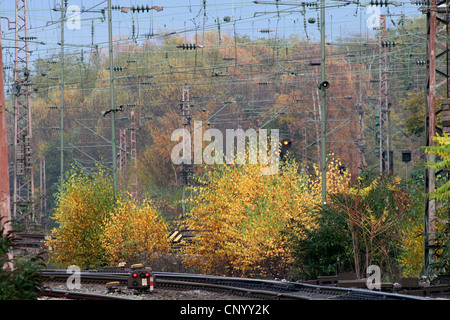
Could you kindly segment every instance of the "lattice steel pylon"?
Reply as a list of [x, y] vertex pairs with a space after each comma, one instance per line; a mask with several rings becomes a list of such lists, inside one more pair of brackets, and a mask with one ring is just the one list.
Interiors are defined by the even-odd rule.
[[[190, 91], [189, 86], [184, 86], [182, 93], [182, 100], [180, 105], [180, 109], [181, 113], [183, 129], [187, 130], [191, 135], [192, 129], [192, 119], [190, 101]], [[184, 185], [188, 185], [190, 180], [190, 176], [192, 175], [193, 171], [193, 165], [191, 161], [189, 164], [183, 162], [182, 167], [182, 176]], [[183, 156], [186, 157], [187, 155], [187, 150], [191, 150], [183, 143]], [[187, 141], [184, 138], [183, 141]]]
[[127, 143], [126, 133], [126, 129], [120, 129], [120, 137], [119, 142], [120, 140], [119, 151], [118, 169], [122, 182], [122, 186], [126, 186], [128, 181], [128, 165], [127, 161], [128, 157], [127, 152], [128, 148]]
[[[438, 97], [437, 90], [443, 86], [446, 86], [444, 96], [440, 96], [442, 104], [441, 114], [442, 118], [442, 130], [450, 135], [450, 92], [449, 77], [450, 73], [449, 64], [449, 25], [450, 21], [449, 8], [449, 0], [428, 0], [425, 6], [419, 9], [427, 15], [427, 72], [426, 127], [426, 140], [427, 146], [434, 146], [435, 142], [431, 139], [436, 135], [436, 98]], [[435, 199], [427, 196], [425, 206], [425, 222], [424, 229], [425, 237], [424, 260], [424, 273], [428, 275], [429, 269], [435, 259], [436, 238], [435, 233], [436, 206]], [[428, 194], [434, 191], [436, 187], [436, 171], [432, 168], [425, 169], [425, 193]], [[427, 161], [432, 163], [436, 160], [434, 154], [427, 154]], [[439, 33], [443, 34], [443, 40], [438, 38]], [[441, 69], [445, 65], [445, 70]]]
[[[182, 99], [180, 104], [181, 118], [183, 129], [187, 130], [189, 137], [191, 134], [191, 122], [192, 118], [191, 114], [190, 97], [190, 91], [189, 86], [183, 86], [182, 93]], [[191, 177], [193, 173], [193, 163], [187, 160], [188, 161], [183, 161], [181, 170], [182, 182], [183, 186], [182, 193], [182, 217], [185, 218], [187, 210], [186, 205], [186, 188], [190, 183]], [[186, 157], [186, 159], [190, 159], [191, 154], [187, 155], [188, 150], [192, 149], [186, 145], [186, 140], [183, 136], [183, 157]]]
[[137, 132], [135, 113], [134, 111], [131, 111], [131, 117], [130, 140], [131, 163], [130, 180], [130, 184], [131, 194], [135, 200], [138, 198], [138, 190], [137, 167], [137, 151], [136, 130]]
[[29, 79], [30, 75], [28, 42], [29, 40], [28, 32], [27, 9], [27, 0], [16, 0], [15, 17], [15, 55], [14, 78], [14, 143], [14, 176], [13, 213], [16, 220], [21, 214], [25, 222], [33, 218], [34, 208], [34, 182], [31, 141], [32, 137], [30, 92], [30, 84]]

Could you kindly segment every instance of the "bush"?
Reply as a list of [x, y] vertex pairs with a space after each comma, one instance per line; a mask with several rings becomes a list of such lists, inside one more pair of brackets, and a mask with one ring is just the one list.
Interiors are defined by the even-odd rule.
[[[282, 166], [276, 175], [261, 175], [260, 165], [219, 166], [210, 169], [200, 180], [202, 187], [196, 188], [192, 202], [192, 210], [188, 215], [186, 223], [191, 229], [196, 231], [195, 243], [185, 247], [186, 262], [189, 267], [197, 267], [200, 272], [239, 276], [286, 277], [289, 273], [293, 259], [288, 243], [287, 230], [291, 230], [292, 237], [304, 237], [297, 232], [297, 226], [309, 231], [316, 228], [309, 209], [320, 202], [320, 181], [299, 168], [297, 164], [288, 162]], [[327, 184], [331, 193], [346, 186], [347, 174], [340, 175], [337, 163], [330, 160]]]
[[106, 253], [102, 244], [102, 240], [105, 221], [114, 210], [116, 205], [113, 194], [112, 183], [111, 177], [104, 172], [101, 167], [94, 173], [92, 178], [84, 174], [79, 174], [73, 170], [69, 172], [62, 189], [57, 196], [58, 201], [53, 218], [58, 223], [58, 227], [52, 230], [52, 239], [46, 243], [52, 252], [51, 258], [65, 266], [76, 265], [82, 268], [96, 268], [101, 266], [107, 264]]
[[14, 265], [13, 271], [3, 268], [5, 263], [9, 262], [7, 253], [12, 249], [12, 239], [11, 235], [4, 235], [3, 226], [0, 230], [0, 300], [34, 300], [38, 298], [39, 291], [42, 287], [41, 279], [39, 271], [43, 266], [42, 260], [39, 256], [35, 257], [26, 257], [12, 261]]
[[130, 263], [137, 262], [150, 262], [158, 257], [161, 253], [166, 253], [170, 251], [170, 243], [167, 236], [168, 228], [167, 224], [163, 221], [158, 213], [149, 201], [145, 201], [143, 205], [137, 205], [129, 199], [118, 202], [117, 210], [106, 220], [102, 240], [108, 259], [111, 263], [125, 261]]

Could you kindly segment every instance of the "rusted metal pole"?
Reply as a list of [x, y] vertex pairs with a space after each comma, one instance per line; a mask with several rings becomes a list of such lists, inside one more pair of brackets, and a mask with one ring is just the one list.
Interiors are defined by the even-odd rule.
[[[435, 107], [436, 89], [436, 10], [437, 12], [436, 0], [430, 0], [430, 5], [427, 14], [427, 54], [428, 58], [427, 69], [428, 76], [427, 87], [427, 106], [426, 111], [427, 137], [427, 146], [434, 146], [435, 142], [431, 139], [436, 135], [436, 121], [435, 117], [436, 113]], [[425, 223], [424, 227], [425, 235], [424, 262], [424, 271], [427, 275], [430, 266], [434, 260], [435, 230], [435, 199], [427, 196], [425, 208]], [[435, 171], [433, 168], [427, 168], [425, 174], [425, 191], [427, 194], [434, 191], [436, 182]], [[435, 154], [427, 154], [427, 162], [435, 163]]]
[[[10, 193], [8, 163], [7, 125], [6, 120], [6, 109], [4, 89], [3, 70], [2, 45], [1, 42], [1, 27], [0, 30], [0, 207], [1, 219], [0, 223], [3, 227], [4, 236], [5, 235], [11, 232], [11, 216]], [[4, 267], [11, 269], [13, 268], [12, 260], [13, 256], [11, 251], [7, 257], [9, 261]]]

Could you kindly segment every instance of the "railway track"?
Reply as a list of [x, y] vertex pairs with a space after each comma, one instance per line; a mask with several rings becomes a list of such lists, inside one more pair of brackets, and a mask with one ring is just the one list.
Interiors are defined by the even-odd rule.
[[[155, 279], [155, 289], [162, 288], [174, 290], [203, 290], [211, 292], [218, 292], [250, 299], [279, 300], [429, 300], [430, 298], [393, 293], [375, 291], [364, 289], [347, 288], [282, 281], [213, 276], [193, 274], [157, 272], [153, 272]], [[119, 270], [115, 271], [80, 271], [80, 278], [82, 283], [99, 283], [118, 282], [122, 285], [126, 285], [130, 272], [125, 270]], [[41, 271], [44, 281], [58, 281], [62, 282], [66, 281], [71, 274], [66, 273], [66, 270], [47, 269]]]

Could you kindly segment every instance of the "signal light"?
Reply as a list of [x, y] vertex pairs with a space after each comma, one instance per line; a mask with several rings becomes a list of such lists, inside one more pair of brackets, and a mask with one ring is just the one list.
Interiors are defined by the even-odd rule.
[[132, 272], [128, 278], [127, 285], [128, 289], [134, 289], [140, 292], [149, 291], [147, 290], [153, 291], [154, 285], [154, 279], [153, 275], [149, 271], [149, 269], [145, 268], [140, 264], [135, 267], [131, 266]]
[[330, 83], [328, 81], [324, 81], [318, 84], [319, 91], [320, 90], [323, 88], [324, 89], [328, 89], [330, 87]]
[[292, 145], [292, 141], [291, 140], [286, 138], [287, 139], [283, 139], [281, 142], [280, 158], [283, 160], [285, 159], [287, 151], [290, 149]]

